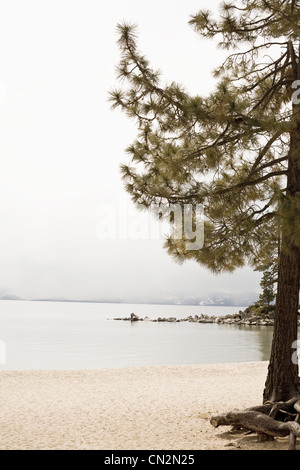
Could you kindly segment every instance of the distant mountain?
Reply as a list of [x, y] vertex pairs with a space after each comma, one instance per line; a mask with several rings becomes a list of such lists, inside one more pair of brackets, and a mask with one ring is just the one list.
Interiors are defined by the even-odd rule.
[[127, 303], [123, 300], [111, 298], [107, 299], [75, 299], [69, 298], [71, 299], [65, 298], [34, 298], [36, 299], [31, 299], [31, 301], [50, 302], [64, 302], [89, 303]]
[[[144, 297], [146, 296], [137, 297], [117, 298], [82, 299], [50, 298], [44, 298], [30, 299], [33, 301], [56, 302], [72, 302], [95, 303], [111, 303], [144, 304], [180, 305], [190, 305], [213, 306], [237, 306], [244, 307], [251, 305], [258, 299], [259, 295], [257, 292], [243, 293], [224, 293], [214, 293], [208, 296], [179, 296], [177, 297], [173, 295]], [[14, 294], [0, 294], [0, 300], [26, 300]]]
[[259, 294], [255, 292], [251, 292], [249, 293], [218, 293], [205, 297], [189, 297], [181, 299], [177, 299], [176, 304], [189, 305], [217, 306], [248, 306], [252, 304], [257, 300], [258, 300]]
[[0, 300], [26, 300], [16, 295], [12, 294], [5, 294], [0, 296]]
[[124, 298], [116, 301], [115, 299], [107, 300], [99, 300], [102, 302], [114, 303], [151, 304], [174, 305], [186, 305], [221, 306], [235, 306], [246, 307], [258, 300], [259, 293], [255, 292], [248, 292], [244, 293], [214, 293], [208, 296], [180, 296], [168, 295], [164, 296], [138, 297], [139, 296]]

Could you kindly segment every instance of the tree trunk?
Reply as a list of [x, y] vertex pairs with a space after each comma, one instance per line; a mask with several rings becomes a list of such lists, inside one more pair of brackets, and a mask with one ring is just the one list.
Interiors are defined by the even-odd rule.
[[270, 359], [263, 397], [263, 404], [244, 411], [233, 410], [224, 414], [211, 416], [211, 424], [216, 427], [220, 425], [228, 425], [257, 432], [261, 436], [289, 436], [289, 450], [296, 450], [296, 437], [300, 438], [300, 383], [298, 375], [299, 369], [298, 363], [297, 348], [300, 266], [300, 106], [294, 117], [295, 126], [290, 135], [290, 148], [288, 154], [287, 186], [285, 196], [281, 208], [281, 242], [279, 258], [278, 280], [273, 338]]
[[288, 253], [282, 252], [280, 256], [279, 275], [273, 337], [272, 346], [267, 378], [263, 398], [264, 402], [269, 401], [273, 402], [286, 401], [299, 394], [298, 363], [292, 359], [294, 351], [293, 347], [297, 338], [298, 307], [299, 297], [299, 281], [300, 261], [299, 248]]
[[273, 337], [271, 353], [266, 382], [263, 397], [264, 402], [269, 401], [273, 402], [286, 401], [299, 394], [298, 361], [292, 360], [295, 343], [297, 339], [297, 332], [299, 297], [300, 265], [300, 151], [300, 122], [291, 134], [288, 158], [288, 168], [286, 202], [286, 212], [283, 207], [282, 222], [282, 243], [280, 253], [277, 295]]

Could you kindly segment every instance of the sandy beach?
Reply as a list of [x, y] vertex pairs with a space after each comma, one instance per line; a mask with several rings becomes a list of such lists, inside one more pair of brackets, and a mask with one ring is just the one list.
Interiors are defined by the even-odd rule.
[[213, 414], [235, 408], [241, 409], [261, 403], [267, 367], [267, 362], [249, 362], [245, 363], [203, 365], [136, 367], [113, 369], [69, 371], [0, 371], [0, 401], [1, 411], [0, 434], [0, 449], [93, 449], [116, 450], [174, 450], [287, 449], [287, 438], [277, 439], [273, 442], [257, 443], [256, 435], [232, 434], [229, 427], [213, 428], [208, 419]]

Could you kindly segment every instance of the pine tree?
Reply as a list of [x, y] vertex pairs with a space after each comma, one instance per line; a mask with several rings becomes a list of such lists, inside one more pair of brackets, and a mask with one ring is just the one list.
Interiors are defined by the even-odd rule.
[[275, 267], [278, 267], [271, 264], [270, 265], [265, 267], [262, 278], [260, 284], [262, 291], [259, 297], [259, 301], [262, 306], [265, 306], [270, 307], [272, 303], [273, 303], [275, 299], [274, 282], [274, 275], [275, 277], [277, 271]]
[[270, 310], [271, 305], [274, 310], [274, 303], [276, 296], [276, 285], [278, 281], [278, 266], [280, 245], [278, 239], [278, 245], [276, 251], [272, 253], [271, 257], [258, 264], [258, 266], [254, 269], [257, 271], [262, 272], [262, 276], [260, 284], [261, 290], [258, 303], [261, 308]]
[[[126, 188], [136, 203], [148, 208], [162, 204], [203, 204], [205, 212], [205, 244], [200, 250], [186, 250], [185, 241], [169, 237], [166, 243], [167, 251], [180, 262], [193, 259], [215, 272], [230, 271], [248, 264], [254, 267], [272, 255], [280, 233], [280, 250], [274, 331], [271, 354], [263, 396], [263, 406], [250, 413], [260, 412], [261, 426], [258, 430], [246, 412], [242, 415], [231, 414], [211, 420], [214, 425], [245, 422], [249, 428], [276, 435], [278, 422], [264, 414], [272, 409], [272, 417], [280, 418], [280, 414], [269, 403], [285, 402], [293, 405], [299, 398], [298, 362], [292, 360], [292, 346], [297, 339], [297, 322], [300, 270], [300, 109], [297, 89], [300, 78], [300, 4], [295, 0], [242, 0], [238, 3], [222, 2], [218, 19], [205, 9], [191, 17], [190, 24], [204, 38], [219, 38], [219, 46], [229, 52], [227, 58], [214, 73], [218, 80], [215, 90], [207, 96], [192, 96], [178, 83], [163, 83], [159, 72], [152, 69], [147, 59], [138, 49], [136, 28], [125, 23], [118, 26], [121, 58], [117, 75], [123, 82], [122, 88], [111, 92], [112, 106], [121, 108], [137, 125], [137, 139], [126, 149], [130, 162], [121, 166]], [[300, 426], [295, 423], [292, 432], [289, 426], [283, 428], [293, 436], [300, 435]]]

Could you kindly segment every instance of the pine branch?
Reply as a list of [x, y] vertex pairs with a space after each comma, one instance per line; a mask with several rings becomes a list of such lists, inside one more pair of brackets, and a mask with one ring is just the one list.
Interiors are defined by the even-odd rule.
[[273, 160], [265, 164], [260, 166], [256, 171], [258, 173], [267, 168], [272, 166], [277, 165], [283, 162], [288, 160], [288, 156], [284, 156], [277, 159], [273, 159]]
[[227, 188], [220, 190], [215, 191], [215, 194], [219, 195], [224, 194], [249, 186], [253, 186], [258, 184], [271, 178], [279, 176], [287, 175], [287, 170], [279, 170], [267, 174], [258, 178], [254, 180], [249, 180], [247, 179], [239, 183]]
[[256, 171], [257, 173], [257, 168], [259, 164], [262, 160], [265, 155], [271, 147], [274, 142], [278, 139], [283, 132], [281, 131], [277, 131], [267, 143], [264, 147], [259, 153], [252, 167], [249, 172], [249, 179]]

